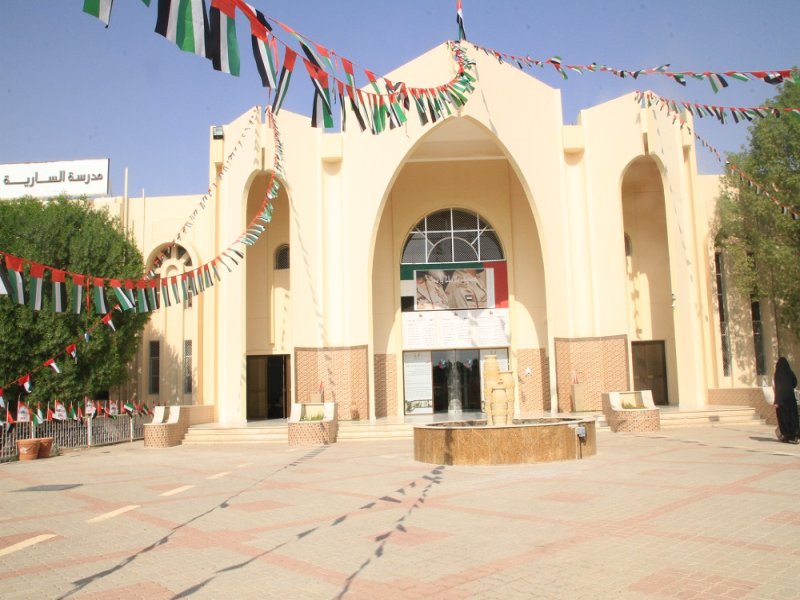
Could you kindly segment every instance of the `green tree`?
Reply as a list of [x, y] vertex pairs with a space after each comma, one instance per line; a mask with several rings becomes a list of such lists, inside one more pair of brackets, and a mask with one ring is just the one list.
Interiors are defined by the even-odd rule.
[[[728, 161], [767, 191], [773, 198], [765, 196], [740, 178], [736, 172], [727, 166], [717, 207], [718, 244], [725, 250], [731, 269], [733, 287], [747, 298], [770, 301], [776, 326], [776, 337], [779, 355], [783, 332], [789, 332], [797, 338], [800, 334], [800, 220], [794, 220], [790, 214], [783, 214], [773, 197], [796, 212], [800, 212], [800, 117], [781, 111], [779, 118], [768, 116], [749, 126], [748, 146], [739, 152], [728, 155]], [[786, 82], [780, 86], [775, 97], [764, 105], [776, 108], [800, 108], [800, 83]]]
[[[40, 366], [79, 338], [77, 362], [65, 353], [56, 358], [61, 374], [49, 368], [38, 369], [32, 376], [33, 393], [25, 399], [42, 403], [55, 399], [78, 400], [123, 383], [127, 379], [126, 365], [133, 357], [141, 341], [141, 334], [150, 314], [113, 311], [114, 333], [104, 324], [95, 325], [100, 318], [93, 309], [75, 315], [71, 306], [72, 288], [71, 278], [66, 278], [70, 312], [53, 313], [51, 301], [52, 288], [47, 274], [43, 287], [44, 304], [41, 312], [14, 303], [7, 297], [0, 297], [0, 385], [6, 385], [7, 399], [26, 394], [20, 386], [7, 384]], [[76, 273], [102, 277], [135, 279], [141, 277], [144, 271], [142, 256], [132, 241], [123, 231], [118, 219], [110, 217], [107, 210], [95, 210], [88, 200], [60, 196], [44, 202], [29, 197], [0, 203], [0, 250], [42, 264]], [[114, 294], [106, 289], [107, 307], [117, 304]], [[82, 335], [93, 326], [90, 342], [86, 343]], [[26, 302], [28, 298], [28, 279], [26, 270]]]

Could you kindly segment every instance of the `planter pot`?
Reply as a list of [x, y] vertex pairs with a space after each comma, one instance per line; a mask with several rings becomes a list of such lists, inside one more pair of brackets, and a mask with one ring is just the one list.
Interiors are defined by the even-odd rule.
[[33, 460], [37, 459], [40, 445], [40, 441], [37, 437], [33, 439], [23, 440], [18, 440], [16, 441], [19, 458], [21, 460]]
[[38, 458], [49, 458], [51, 454], [52, 449], [54, 442], [54, 437], [49, 437], [47, 438], [39, 438], [40, 442], [38, 453]]

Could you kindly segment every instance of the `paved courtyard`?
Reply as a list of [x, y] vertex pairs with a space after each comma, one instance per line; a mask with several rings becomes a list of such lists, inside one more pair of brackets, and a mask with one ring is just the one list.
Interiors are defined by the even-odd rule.
[[757, 425], [676, 430], [646, 435], [598, 433], [598, 455], [581, 461], [510, 467], [448, 467], [415, 463], [410, 440], [341, 443], [325, 448], [292, 448], [282, 445], [194, 446], [152, 451], [137, 443], [71, 453], [53, 459], [0, 465], [0, 598], [15, 598], [333, 598], [526, 598], [800, 598], [800, 448], [776, 443], [772, 427]]

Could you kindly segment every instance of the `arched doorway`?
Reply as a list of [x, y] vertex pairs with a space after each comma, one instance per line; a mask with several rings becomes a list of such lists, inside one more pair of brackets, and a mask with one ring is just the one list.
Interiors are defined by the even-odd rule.
[[659, 405], [678, 404], [677, 370], [670, 261], [664, 190], [661, 173], [655, 161], [650, 157], [639, 157], [630, 163], [622, 179], [622, 207], [626, 257], [628, 324], [632, 361], [634, 390], [652, 389], [654, 402]]
[[[290, 296], [291, 249], [289, 245], [290, 210], [285, 186], [281, 186], [277, 197], [272, 202], [274, 208], [272, 220], [255, 244], [247, 249], [246, 268], [246, 313], [245, 326], [246, 348], [246, 419], [252, 420], [289, 418], [291, 398], [291, 365], [290, 358], [292, 351], [291, 328], [292, 316]], [[246, 219], [250, 221], [260, 208], [271, 180], [271, 173], [261, 173], [253, 180], [248, 193]]]
[[417, 146], [401, 168], [390, 191], [378, 224], [372, 270], [372, 321], [376, 417], [404, 416], [437, 411], [481, 409], [481, 356], [496, 351], [518, 376], [518, 408], [524, 411], [549, 410], [550, 402], [546, 296], [542, 250], [530, 202], [514, 169], [493, 135], [470, 119], [450, 119], [431, 132]]

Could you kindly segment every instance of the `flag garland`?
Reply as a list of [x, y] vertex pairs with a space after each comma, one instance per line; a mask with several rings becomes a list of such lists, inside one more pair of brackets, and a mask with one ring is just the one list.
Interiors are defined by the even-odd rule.
[[729, 86], [726, 78], [747, 82], [754, 80], [760, 80], [773, 86], [785, 82], [800, 84], [800, 76], [792, 74], [792, 69], [749, 71], [726, 71], [722, 72], [704, 71], [699, 72], [689, 71], [669, 71], [669, 64], [647, 69], [631, 70], [618, 69], [594, 62], [588, 65], [578, 64], [564, 64], [560, 56], [554, 56], [545, 60], [536, 60], [527, 56], [523, 57], [472, 44], [473, 48], [495, 58], [502, 63], [506, 62], [516, 64], [520, 69], [529, 68], [535, 66], [542, 68], [546, 65], [552, 65], [564, 79], [568, 79], [567, 70], [582, 74], [586, 71], [594, 73], [598, 72], [609, 73], [621, 78], [629, 77], [635, 79], [643, 75], [662, 75], [670, 78], [685, 87], [687, 77], [699, 80], [708, 80], [714, 93]]
[[[761, 194], [773, 201], [780, 209], [782, 214], [791, 216], [792, 220], [800, 220], [800, 214], [793, 208], [782, 203], [777, 197], [744, 173], [737, 167], [724, 158], [720, 152], [694, 131], [692, 127], [680, 117], [680, 107], [675, 101], [664, 99], [650, 91], [644, 93], [637, 91], [633, 97], [636, 102], [645, 108], [658, 107], [660, 111], [666, 108], [668, 116], [674, 113], [672, 122], [679, 124], [680, 129], [686, 128], [700, 144], [714, 154], [721, 163], [730, 168], [732, 173], [736, 175], [742, 182], [755, 189], [757, 194]], [[786, 110], [798, 117], [797, 109], [791, 108]], [[714, 107], [721, 110], [732, 107]], [[770, 106], [763, 108], [772, 110]], [[683, 107], [692, 114], [687, 107]]]

